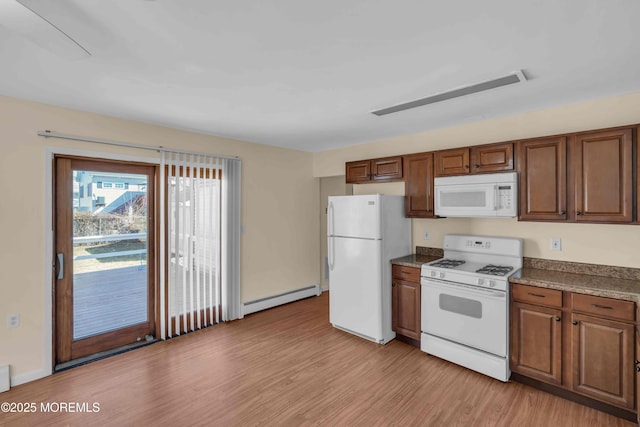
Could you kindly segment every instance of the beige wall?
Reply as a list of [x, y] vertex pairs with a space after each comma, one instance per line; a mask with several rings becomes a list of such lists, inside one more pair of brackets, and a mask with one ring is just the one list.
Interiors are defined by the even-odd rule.
[[356, 145], [345, 148], [315, 153], [314, 158], [314, 176], [321, 177], [340, 175], [345, 173], [344, 162], [354, 160], [429, 151], [454, 147], [484, 144], [585, 130], [640, 123], [640, 93], [637, 93], [550, 109], [457, 126]]
[[[416, 152], [420, 152], [459, 146], [474, 145], [622, 125], [640, 123], [640, 93], [622, 96], [497, 119], [467, 124], [456, 127], [379, 141], [314, 154], [314, 175], [320, 177], [344, 174], [344, 162], [354, 160]], [[514, 219], [413, 219], [413, 246], [442, 247], [442, 237], [448, 233], [466, 233], [471, 234], [519, 237], [525, 239], [525, 256], [580, 262], [604, 264], [640, 268], [640, 226], [621, 225], [571, 224], [528, 222], [519, 222]], [[383, 184], [363, 184], [354, 186], [354, 194], [384, 193], [389, 194], [404, 194], [404, 186], [402, 182]], [[562, 252], [555, 252], [550, 250], [550, 237], [562, 237]], [[429, 240], [425, 241], [423, 237], [425, 232], [429, 232]]]
[[[3, 188], [0, 203], [0, 235], [3, 243], [0, 247], [0, 365], [11, 364], [11, 376], [24, 380], [50, 370], [50, 354], [47, 349], [50, 332], [45, 312], [51, 293], [48, 270], [43, 255], [48, 252], [45, 229], [47, 184], [45, 173], [45, 156], [47, 148], [58, 147], [102, 153], [155, 157], [155, 152], [39, 137], [36, 131], [48, 129], [56, 132], [156, 146], [170, 147], [239, 157], [243, 160], [242, 235], [241, 273], [242, 301], [248, 301], [320, 282], [319, 255], [319, 180], [312, 176], [312, 155], [308, 153], [271, 147], [172, 129], [4, 97], [0, 97], [0, 182]], [[22, 325], [14, 330], [6, 328], [7, 315], [19, 312]]]
[[[518, 237], [524, 239], [524, 256], [559, 260], [640, 268], [640, 226], [632, 225], [563, 224], [559, 223], [519, 222], [515, 219], [482, 219], [445, 218], [441, 219], [412, 219], [412, 246], [424, 246], [441, 248], [444, 235], [450, 233], [496, 236]], [[388, 184], [372, 184], [378, 188], [372, 191], [365, 184], [354, 186], [354, 194], [367, 194], [378, 193], [402, 195], [404, 188], [395, 184]], [[560, 237], [562, 241], [562, 251], [551, 251], [551, 237]], [[426, 232], [429, 236], [429, 240], [423, 240]]]

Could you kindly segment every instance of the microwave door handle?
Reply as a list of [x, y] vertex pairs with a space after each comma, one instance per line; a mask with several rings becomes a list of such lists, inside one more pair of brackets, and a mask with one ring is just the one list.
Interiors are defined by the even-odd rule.
[[499, 207], [498, 204], [498, 185], [494, 185], [494, 210], [497, 211]]

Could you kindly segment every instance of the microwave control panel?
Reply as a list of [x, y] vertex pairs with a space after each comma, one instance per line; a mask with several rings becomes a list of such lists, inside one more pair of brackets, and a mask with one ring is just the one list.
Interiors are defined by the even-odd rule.
[[513, 195], [512, 190], [512, 185], [498, 185], [498, 192], [497, 190], [498, 195], [497, 206], [499, 210], [507, 209], [511, 209], [513, 204], [512, 195]]

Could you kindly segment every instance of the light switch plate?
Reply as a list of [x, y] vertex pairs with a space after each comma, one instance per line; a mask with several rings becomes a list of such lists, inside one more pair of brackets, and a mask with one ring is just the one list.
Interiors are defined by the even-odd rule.
[[20, 315], [16, 313], [17, 314], [10, 314], [7, 319], [7, 324], [8, 328], [16, 328], [20, 326]]
[[562, 245], [561, 238], [557, 237], [553, 237], [552, 239], [551, 237], [551, 250], [554, 251], [562, 251]]

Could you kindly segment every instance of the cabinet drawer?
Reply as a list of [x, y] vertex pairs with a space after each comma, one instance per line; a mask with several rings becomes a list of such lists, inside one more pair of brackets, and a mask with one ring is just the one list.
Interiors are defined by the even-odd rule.
[[396, 278], [411, 282], [420, 283], [420, 268], [410, 267], [399, 265], [392, 265], [392, 274], [394, 278]]
[[620, 300], [609, 298], [582, 294], [572, 293], [572, 310], [585, 313], [593, 314], [598, 316], [631, 321], [635, 321], [635, 302]]
[[513, 284], [511, 290], [513, 299], [516, 300], [533, 304], [562, 308], [562, 291], [557, 290], [525, 285]]

